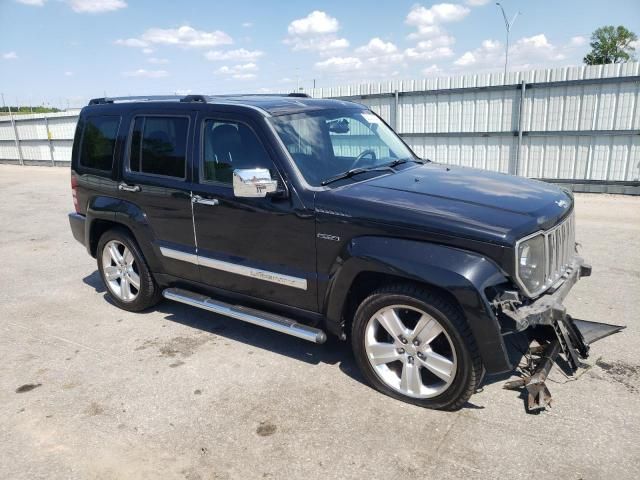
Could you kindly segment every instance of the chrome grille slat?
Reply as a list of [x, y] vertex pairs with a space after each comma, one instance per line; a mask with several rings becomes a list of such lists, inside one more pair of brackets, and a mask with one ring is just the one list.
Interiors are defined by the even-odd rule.
[[547, 249], [546, 254], [547, 258], [545, 263], [547, 267], [546, 276], [546, 285], [550, 286], [563, 276], [571, 262], [574, 255], [575, 247], [575, 231], [574, 212], [560, 224], [545, 233]]

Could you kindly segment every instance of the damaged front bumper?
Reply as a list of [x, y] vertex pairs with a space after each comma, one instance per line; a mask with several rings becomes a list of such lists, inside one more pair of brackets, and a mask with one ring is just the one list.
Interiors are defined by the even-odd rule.
[[569, 292], [579, 279], [591, 275], [591, 266], [587, 265], [582, 258], [576, 257], [559, 282], [550, 288], [547, 293], [528, 305], [517, 306], [512, 302], [503, 303], [502, 313], [514, 322], [518, 331], [530, 329], [543, 332], [531, 337], [538, 344], [529, 350], [530, 358], [536, 358], [524, 370], [522, 378], [505, 384], [505, 388], [512, 389], [526, 388], [528, 392], [528, 410], [534, 410], [546, 407], [551, 401], [551, 395], [545, 383], [547, 376], [558, 356], [562, 354], [572, 373], [576, 371], [582, 364], [580, 360], [588, 357], [590, 343], [619, 331], [625, 327], [574, 319], [568, 314], [563, 303]]
[[572, 263], [557, 284], [553, 286], [543, 295], [531, 304], [511, 309], [503, 309], [503, 313], [512, 319], [517, 324], [517, 330], [523, 330], [531, 326], [538, 325], [553, 325], [554, 321], [562, 320], [566, 315], [566, 308], [562, 303], [570, 291], [580, 278], [590, 276], [592, 270], [590, 265], [585, 264], [584, 260], [576, 256]]

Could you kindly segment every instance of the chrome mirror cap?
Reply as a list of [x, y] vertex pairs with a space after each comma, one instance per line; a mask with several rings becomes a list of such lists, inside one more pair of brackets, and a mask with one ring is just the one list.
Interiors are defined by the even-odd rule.
[[264, 168], [255, 168], [251, 169], [235, 169], [233, 173], [233, 189], [235, 197], [254, 198], [260, 198], [277, 191], [277, 180], [272, 180], [269, 170]]

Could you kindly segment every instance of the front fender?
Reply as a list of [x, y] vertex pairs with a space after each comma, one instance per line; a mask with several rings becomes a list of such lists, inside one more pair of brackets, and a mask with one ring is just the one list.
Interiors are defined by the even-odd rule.
[[459, 304], [474, 336], [486, 369], [491, 373], [498, 373], [512, 369], [498, 322], [484, 293], [487, 287], [509, 281], [496, 264], [479, 254], [451, 247], [419, 241], [384, 237], [364, 236], [352, 240], [334, 266], [325, 302], [325, 308], [329, 331], [338, 331], [342, 328], [344, 307], [351, 287], [357, 275], [363, 272], [383, 273], [434, 286], [449, 292]]

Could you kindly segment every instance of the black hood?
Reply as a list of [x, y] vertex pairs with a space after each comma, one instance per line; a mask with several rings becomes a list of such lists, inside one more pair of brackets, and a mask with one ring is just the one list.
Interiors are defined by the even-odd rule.
[[506, 245], [513, 245], [517, 239], [533, 232], [553, 226], [573, 208], [573, 200], [570, 194], [553, 185], [538, 181], [484, 170], [429, 163], [418, 167], [407, 168], [396, 173], [349, 185], [319, 194], [317, 208], [336, 208], [355, 217], [363, 217], [375, 221], [429, 230], [435, 233], [459, 236]]

